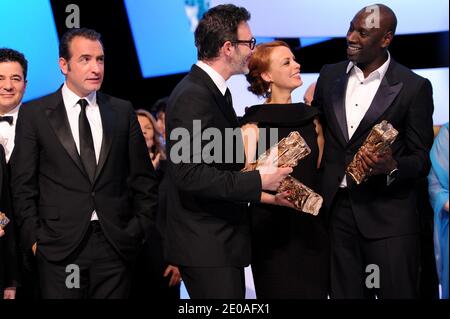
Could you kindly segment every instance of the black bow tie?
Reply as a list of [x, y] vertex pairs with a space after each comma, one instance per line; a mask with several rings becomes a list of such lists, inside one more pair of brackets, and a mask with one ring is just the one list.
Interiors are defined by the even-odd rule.
[[11, 126], [13, 123], [13, 116], [0, 116], [0, 122], [4, 121], [9, 123]]

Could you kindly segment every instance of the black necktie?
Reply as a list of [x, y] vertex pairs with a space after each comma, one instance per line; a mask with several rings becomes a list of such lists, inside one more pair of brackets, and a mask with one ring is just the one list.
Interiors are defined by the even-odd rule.
[[4, 121], [9, 123], [11, 126], [13, 123], [13, 116], [0, 116], [0, 122]]
[[88, 103], [86, 99], [81, 99], [77, 102], [81, 107], [79, 118], [79, 126], [80, 156], [81, 160], [91, 182], [93, 182], [95, 174], [96, 166], [96, 161], [94, 145], [90, 125], [86, 115], [86, 107]]
[[233, 109], [233, 106], [231, 93], [229, 89], [227, 88], [225, 93], [225, 97], [227, 104], [229, 108]]
[[237, 118], [237, 116], [234, 109], [232, 99], [231, 93], [229, 89], [227, 88], [225, 93], [225, 97], [228, 108], [228, 112], [230, 112], [230, 115], [234, 117], [235, 118]]

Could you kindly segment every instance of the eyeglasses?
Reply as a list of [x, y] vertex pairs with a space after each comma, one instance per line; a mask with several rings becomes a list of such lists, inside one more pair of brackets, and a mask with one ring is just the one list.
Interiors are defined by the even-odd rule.
[[253, 37], [249, 40], [241, 40], [231, 41], [231, 43], [238, 44], [248, 44], [249, 47], [252, 51], [255, 47], [256, 43], [256, 39]]

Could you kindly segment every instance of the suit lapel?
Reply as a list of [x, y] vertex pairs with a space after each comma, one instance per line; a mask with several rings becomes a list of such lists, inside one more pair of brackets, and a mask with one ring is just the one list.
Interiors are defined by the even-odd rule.
[[49, 121], [51, 126], [60, 142], [63, 146], [70, 157], [83, 174], [88, 177], [85, 171], [78, 152], [71, 130], [63, 100], [61, 90], [56, 93], [57, 100], [55, 104], [47, 107], [46, 111], [46, 115]]
[[112, 145], [114, 124], [114, 120], [115, 114], [111, 107], [107, 103], [105, 97], [101, 93], [97, 93], [97, 104], [98, 102], [101, 117], [103, 133], [102, 142], [99, 159], [95, 175], [94, 182], [99, 176], [107, 158]]
[[346, 115], [345, 106], [345, 96], [346, 88], [348, 80], [348, 75], [345, 73], [336, 80], [332, 89], [332, 96], [331, 96], [334, 114], [338, 124], [341, 134], [339, 134], [339, 138], [342, 144], [345, 146], [349, 139], [347, 127]]
[[233, 127], [238, 127], [239, 125], [234, 109], [227, 104], [225, 96], [223, 95], [209, 76], [206, 72], [196, 65], [192, 65], [191, 74], [195, 77], [201, 80], [213, 95], [217, 105], [221, 111]]
[[[383, 78], [379, 87], [371, 104], [369, 108], [352, 137], [350, 143], [356, 140], [363, 134], [368, 130], [372, 128], [377, 122], [380, 117], [391, 105], [403, 87], [403, 83], [399, 82], [395, 83], [395, 82], [392, 78], [392, 70], [393, 62], [392, 60], [391, 65], [386, 74]], [[393, 83], [392, 85], [389, 83]]]
[[[6, 156], [4, 148], [2, 144], [0, 144], [0, 163], [1, 167], [0, 182], [0, 205], [3, 205], [4, 198], [4, 194], [3, 185], [7, 177], [6, 178], [7, 171]], [[0, 207], [1, 210], [4, 210], [4, 207]]]

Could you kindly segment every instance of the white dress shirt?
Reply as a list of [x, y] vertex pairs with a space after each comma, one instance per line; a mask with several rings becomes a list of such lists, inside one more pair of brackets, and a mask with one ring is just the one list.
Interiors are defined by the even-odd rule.
[[[377, 92], [382, 80], [386, 73], [390, 62], [390, 55], [388, 51], [388, 58], [385, 63], [371, 73], [365, 78], [362, 70], [350, 61], [346, 72], [350, 73], [347, 86], [345, 100], [345, 105], [347, 125], [348, 135], [350, 140], [369, 108]], [[346, 175], [345, 175], [341, 182], [340, 187], [343, 188], [347, 186]]]
[[5, 151], [6, 161], [8, 163], [14, 148], [15, 132], [18, 114], [21, 104], [20, 104], [14, 108], [14, 109], [7, 113], [1, 116], [13, 116], [13, 124], [10, 125], [8, 122], [4, 121], [0, 122], [0, 144], [2, 144]]
[[[103, 133], [101, 117], [99, 107], [96, 100], [96, 91], [83, 98], [85, 98], [88, 102], [86, 109], [86, 114], [91, 130], [93, 139], [96, 161], [98, 165], [98, 162], [102, 143]], [[65, 82], [62, 88], [62, 95], [68, 118], [70, 127], [78, 152], [80, 154], [79, 127], [79, 117], [81, 110], [81, 106], [77, 103], [81, 98], [67, 87]], [[98, 220], [98, 217], [95, 211], [93, 211], [91, 220]]]
[[195, 64], [199, 67], [204, 71], [206, 72], [223, 95], [225, 96], [226, 91], [227, 87], [225, 79], [215, 70], [210, 66], [202, 61], [199, 61]]

